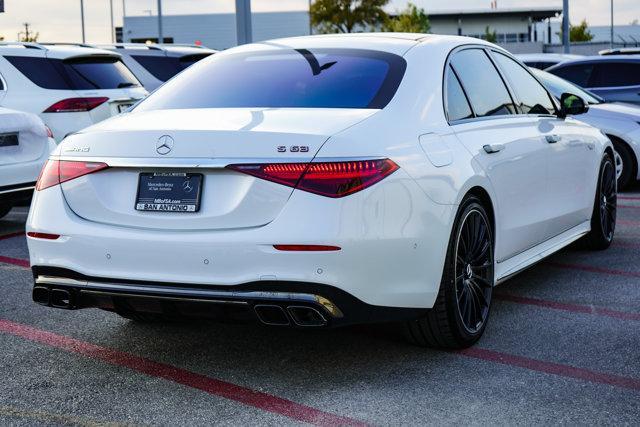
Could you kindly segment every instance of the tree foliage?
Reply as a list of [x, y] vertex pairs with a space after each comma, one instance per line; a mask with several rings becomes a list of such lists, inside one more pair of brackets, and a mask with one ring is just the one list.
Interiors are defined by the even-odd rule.
[[[589, 30], [587, 21], [584, 18], [579, 25], [570, 25], [570, 42], [588, 42], [592, 40], [594, 36]], [[562, 40], [562, 30], [557, 33]]]
[[389, 19], [383, 8], [388, 4], [389, 0], [315, 0], [312, 4], [310, 10], [311, 24], [322, 33], [349, 33], [367, 26], [376, 27], [381, 25]]
[[496, 43], [497, 41], [497, 34], [496, 30], [492, 31], [491, 30], [489, 26], [486, 26], [485, 31], [484, 39], [489, 42], [492, 43]]
[[383, 25], [383, 31], [418, 33], [427, 33], [430, 29], [430, 24], [428, 16], [423, 8], [418, 8], [415, 4], [409, 3], [406, 8], [395, 17], [389, 17]]

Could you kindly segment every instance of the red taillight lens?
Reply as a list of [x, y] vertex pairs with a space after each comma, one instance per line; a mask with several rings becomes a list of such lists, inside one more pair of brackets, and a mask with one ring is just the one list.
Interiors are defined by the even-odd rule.
[[282, 251], [300, 251], [304, 252], [309, 251], [339, 251], [342, 249], [338, 246], [318, 245], [313, 245], [291, 244], [277, 244], [272, 246], [277, 250]]
[[228, 168], [264, 179], [316, 194], [334, 198], [342, 197], [362, 190], [380, 181], [399, 168], [391, 159], [380, 159], [378, 160], [370, 160], [339, 162], [300, 163], [268, 164], [230, 165]]
[[52, 105], [43, 112], [45, 113], [79, 112], [84, 112], [89, 111], [108, 101], [109, 97], [83, 97], [81, 98], [70, 98], [59, 101]]
[[28, 231], [27, 236], [34, 238], [49, 240], [55, 240], [57, 239], [61, 236], [57, 234], [42, 233], [38, 232], [29, 232]]
[[41, 172], [36, 185], [36, 190], [39, 191], [62, 183], [79, 177], [99, 171], [108, 167], [108, 165], [104, 163], [93, 162], [48, 160]]

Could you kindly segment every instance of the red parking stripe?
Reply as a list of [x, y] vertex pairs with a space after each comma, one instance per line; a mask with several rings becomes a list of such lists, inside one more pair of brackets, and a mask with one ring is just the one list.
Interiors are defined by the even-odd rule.
[[21, 231], [17, 232], [11, 233], [5, 235], [1, 235], [0, 238], [0, 240], [3, 240], [20, 236], [25, 236], [25, 231]]
[[604, 384], [635, 390], [640, 390], [640, 380], [638, 379], [602, 373], [581, 368], [551, 362], [547, 362], [525, 357], [474, 347], [457, 352], [459, 354], [473, 358], [531, 370], [595, 383]]
[[495, 299], [520, 304], [530, 305], [565, 311], [572, 312], [598, 315], [626, 320], [636, 320], [640, 321], [640, 313], [623, 312], [612, 310], [606, 308], [565, 303], [554, 301], [545, 300], [500, 293], [493, 296]]
[[617, 207], [617, 208], [622, 209], [640, 209], [640, 206], [622, 205], [618, 204]]
[[568, 264], [556, 262], [546, 262], [545, 264], [556, 268], [578, 270], [604, 274], [631, 277], [640, 277], [640, 272], [618, 270], [578, 264]]
[[0, 331], [35, 342], [102, 361], [114, 365], [128, 368], [153, 377], [157, 377], [203, 391], [207, 393], [234, 401], [269, 412], [288, 417], [297, 421], [323, 426], [334, 425], [362, 426], [367, 425], [351, 418], [336, 415], [285, 399], [185, 370], [166, 364], [154, 361], [116, 350], [107, 348], [6, 320], [0, 319]]
[[617, 198], [623, 200], [640, 200], [640, 197], [628, 196], [626, 196], [618, 195]]
[[636, 227], [640, 227], [640, 221], [636, 221], [626, 220], [617, 219], [616, 224], [619, 225], [632, 226]]
[[12, 264], [18, 266], [26, 268], [30, 268], [30, 264], [29, 260], [18, 259], [9, 257], [1, 256], [0, 257], [0, 263]]

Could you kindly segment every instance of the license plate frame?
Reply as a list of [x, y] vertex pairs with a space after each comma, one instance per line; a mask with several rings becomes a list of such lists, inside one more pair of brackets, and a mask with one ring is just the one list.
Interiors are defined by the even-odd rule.
[[200, 211], [202, 191], [204, 180], [203, 174], [197, 173], [169, 172], [143, 172], [139, 174], [136, 198], [134, 207], [136, 211], [147, 212], [172, 213], [196, 213]]

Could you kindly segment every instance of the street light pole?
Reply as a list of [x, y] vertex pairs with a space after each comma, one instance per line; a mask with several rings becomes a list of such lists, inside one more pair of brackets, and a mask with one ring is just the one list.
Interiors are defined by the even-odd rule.
[[113, 0], [110, 0], [110, 21], [111, 25], [110, 30], [112, 43], [115, 43], [115, 32], [114, 21], [113, 4]]
[[236, 12], [237, 45], [252, 43], [252, 32], [251, 9], [251, 0], [235, 0]]
[[614, 0], [611, 0], [611, 25], [610, 32], [611, 44], [610, 46], [613, 50], [614, 44]]
[[81, 18], [81, 26], [82, 38], [82, 42], [83, 44], [86, 43], [85, 25], [84, 8], [84, 1], [82, 0], [80, 0]]
[[158, 43], [163, 43], [164, 41], [163, 33], [162, 18], [162, 0], [157, 0], [158, 16]]
[[569, 0], [563, 0], [563, 11], [562, 30], [562, 34], [564, 50], [564, 53], [570, 53], [570, 38], [569, 15]]

